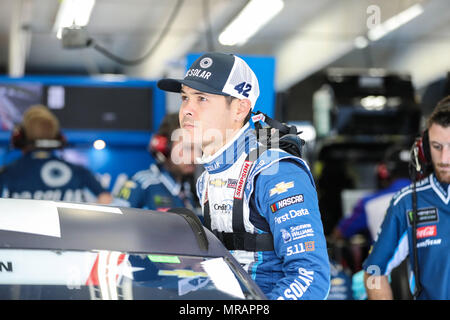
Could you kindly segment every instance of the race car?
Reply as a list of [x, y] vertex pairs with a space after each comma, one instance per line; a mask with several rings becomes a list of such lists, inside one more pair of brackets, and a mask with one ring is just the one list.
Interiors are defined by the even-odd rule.
[[203, 300], [244, 299], [259, 300], [266, 299], [265, 295], [214, 235], [204, 228], [196, 215], [185, 208], [175, 208], [165, 212], [128, 208], [40, 200], [0, 199], [0, 299], [49, 300], [121, 300], [161, 300], [176, 299]]

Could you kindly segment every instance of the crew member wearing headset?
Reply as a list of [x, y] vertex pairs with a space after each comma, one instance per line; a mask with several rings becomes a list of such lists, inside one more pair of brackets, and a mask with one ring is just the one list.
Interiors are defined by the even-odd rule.
[[16, 161], [3, 167], [0, 174], [0, 197], [5, 198], [17, 198], [75, 202], [108, 204], [112, 202], [112, 197], [108, 191], [104, 189], [92, 173], [84, 167], [67, 162], [56, 154], [56, 150], [63, 148], [66, 140], [60, 131], [60, 125], [58, 120], [45, 105], [35, 105], [27, 109], [23, 116], [23, 122], [14, 128], [12, 135], [12, 146], [22, 150], [23, 155]]
[[[410, 270], [410, 290], [416, 299], [450, 299], [450, 185], [450, 95], [439, 102], [427, 121], [427, 128], [420, 139], [415, 142], [412, 149], [412, 163], [414, 167], [413, 183], [400, 191], [393, 197], [370, 254], [362, 266], [365, 271], [364, 282], [369, 299], [392, 299], [393, 295], [388, 279], [389, 273], [409, 255]], [[419, 181], [415, 182], [416, 172], [424, 177], [424, 170], [427, 166], [431, 167], [432, 173]]]
[[182, 131], [179, 126], [178, 113], [166, 115], [161, 124], [156, 134], [152, 136], [149, 145], [149, 150], [156, 161], [148, 169], [137, 172], [132, 178], [124, 183], [119, 192], [115, 203], [119, 205], [161, 211], [166, 211], [171, 208], [182, 207], [192, 210], [195, 214], [198, 206], [191, 191], [191, 185], [195, 172], [196, 167], [194, 163], [195, 153], [195, 149], [193, 144], [186, 144], [183, 140]]

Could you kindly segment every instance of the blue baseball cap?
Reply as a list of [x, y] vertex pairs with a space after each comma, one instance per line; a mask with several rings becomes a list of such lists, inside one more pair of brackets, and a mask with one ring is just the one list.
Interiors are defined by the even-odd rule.
[[202, 92], [226, 96], [232, 96], [241, 99], [249, 99], [253, 108], [259, 95], [259, 85], [255, 74], [245, 61], [241, 58], [231, 54], [212, 52], [214, 53], [207, 53], [195, 60], [186, 73], [184, 79], [162, 79], [157, 82], [157, 86], [162, 90], [170, 92], [180, 92], [183, 84], [189, 87]]

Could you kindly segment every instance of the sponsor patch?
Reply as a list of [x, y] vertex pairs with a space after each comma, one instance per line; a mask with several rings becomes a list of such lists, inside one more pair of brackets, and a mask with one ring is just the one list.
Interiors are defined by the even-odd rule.
[[272, 196], [276, 194], [281, 194], [288, 191], [288, 189], [292, 188], [294, 187], [294, 183], [293, 181], [285, 183], [284, 181], [277, 184], [276, 184], [274, 188], [270, 189], [269, 194], [269, 196]]
[[197, 77], [205, 79], [209, 79], [209, 77], [213, 74], [210, 72], [208, 72], [204, 70], [200, 69], [189, 69], [186, 74], [185, 76], [188, 77]]
[[270, 210], [271, 208], [272, 213], [274, 213], [280, 209], [284, 208], [293, 204], [300, 203], [304, 201], [304, 199], [303, 194], [300, 194], [282, 199], [270, 205]]
[[237, 187], [238, 181], [237, 179], [228, 179], [227, 184], [227, 188], [231, 188], [235, 189]]
[[253, 122], [262, 121], [264, 122], [265, 120], [265, 116], [262, 114], [257, 114], [259, 115], [252, 116], [252, 120]]
[[172, 200], [171, 198], [167, 196], [155, 195], [153, 198], [154, 202], [157, 207], [163, 207], [170, 208], [172, 205]]
[[290, 242], [293, 240], [297, 240], [306, 237], [314, 236], [314, 232], [311, 226], [311, 224], [301, 224], [303, 225], [294, 226], [289, 228], [289, 231], [285, 229], [281, 229], [282, 238], [285, 244], [286, 243]]
[[308, 241], [310, 242], [305, 242], [305, 251], [314, 251], [315, 249], [315, 242], [313, 241]]
[[284, 242], [284, 243], [288, 243], [288, 242], [292, 241], [292, 239], [291, 235], [287, 230], [283, 229], [281, 229], [282, 237], [282, 238]]
[[235, 193], [234, 198], [238, 199], [242, 199], [243, 197], [244, 189], [244, 185], [248, 175], [253, 162], [249, 161], [244, 161], [238, 181], [235, 191]]
[[[427, 223], [436, 222], [438, 221], [438, 213], [436, 208], [422, 208], [424, 209], [419, 209], [417, 212], [418, 219], [417, 224], [423, 224]], [[412, 215], [413, 217], [412, 211], [408, 211], [407, 213], [409, 226], [410, 225], [412, 225]]]
[[215, 178], [217, 179], [213, 179], [209, 181], [209, 185], [216, 187], [224, 187], [227, 183], [228, 182], [219, 178]]
[[289, 287], [284, 290], [283, 295], [277, 298], [277, 300], [299, 300], [308, 289], [314, 279], [314, 271], [309, 271], [303, 268], [299, 268], [298, 271], [299, 275], [289, 286]]
[[211, 67], [213, 63], [213, 61], [210, 57], [206, 57], [202, 59], [199, 64], [201, 68], [205, 68], [204, 69]]
[[288, 221], [291, 219], [302, 216], [307, 215], [309, 215], [309, 213], [308, 209], [304, 208], [303, 208], [299, 210], [290, 210], [289, 212], [282, 215], [274, 218], [275, 223], [278, 224]]
[[309, 241], [304, 243], [299, 243], [295, 244], [292, 246], [288, 246], [286, 249], [286, 256], [288, 256], [300, 254], [306, 252], [314, 251], [315, 249], [315, 242], [313, 241]]
[[417, 238], [420, 239], [425, 238], [432, 237], [437, 235], [437, 229], [436, 225], [432, 225], [430, 226], [426, 226], [418, 228], [417, 229]]
[[224, 200], [224, 202], [220, 203], [213, 204], [213, 208], [215, 211], [216, 212], [222, 213], [231, 214], [233, 206], [233, 201], [231, 200]]
[[425, 239], [425, 240], [418, 243], [417, 244], [417, 248], [422, 248], [430, 246], [439, 245], [441, 245], [442, 241], [442, 239]]

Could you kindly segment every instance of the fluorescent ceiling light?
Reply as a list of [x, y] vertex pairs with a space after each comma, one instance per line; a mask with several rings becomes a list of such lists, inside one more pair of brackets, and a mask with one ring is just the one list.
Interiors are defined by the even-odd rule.
[[386, 104], [387, 100], [385, 96], [366, 96], [360, 100], [361, 104], [365, 109], [370, 110], [382, 110]]
[[369, 43], [369, 42], [366, 37], [362, 36], [358, 36], [354, 41], [354, 46], [359, 49], [363, 49], [367, 47]]
[[420, 4], [417, 4], [412, 6], [391, 18], [387, 20], [383, 23], [378, 25], [370, 30], [369, 29], [368, 36], [369, 40], [374, 41], [381, 39], [382, 37], [410, 21], [416, 17], [423, 13], [424, 9]]
[[225, 29], [220, 35], [218, 40], [223, 45], [233, 46], [234, 45], [242, 45], [269, 21], [281, 11], [284, 6], [284, 2], [281, 0], [251, 0], [238, 15]]
[[61, 39], [62, 29], [65, 27], [69, 27], [73, 25], [80, 26], [85, 26], [88, 24], [91, 13], [93, 8], [95, 4], [95, 0], [62, 0], [56, 18], [55, 24], [53, 30], [57, 32], [57, 38]]

